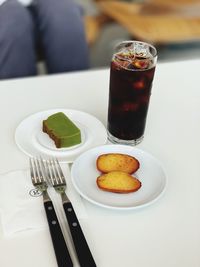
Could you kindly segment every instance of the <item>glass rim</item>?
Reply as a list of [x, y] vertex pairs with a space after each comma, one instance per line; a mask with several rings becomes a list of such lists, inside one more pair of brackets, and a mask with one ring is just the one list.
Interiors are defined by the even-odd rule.
[[152, 55], [153, 58], [156, 58], [158, 55], [157, 50], [154, 45], [151, 44], [143, 41], [135, 40], [126, 40], [124, 41], [119, 42], [115, 45], [114, 50], [118, 49], [117, 48], [117, 47], [123, 44], [132, 43], [138, 43], [146, 45], [150, 47], [155, 51], [155, 55]]
[[[126, 50], [126, 44], [141, 44], [146, 46], [150, 49], [152, 50], [148, 59], [152, 61], [152, 63], [149, 67], [145, 68], [136, 68], [138, 69], [132, 68], [127, 68], [127, 67], [122, 65], [118, 62], [116, 60], [116, 64], [121, 68], [125, 70], [135, 72], [146, 71], [156, 67], [157, 61], [157, 50], [153, 45], [146, 42], [134, 40], [124, 40], [126, 41], [122, 41], [117, 44], [116, 45], [114, 49], [114, 53], [113, 53], [111, 62], [115, 61], [115, 59], [119, 59], [120, 61], [119, 53], [120, 55], [120, 48], [122, 51], [124, 47]], [[145, 58], [141, 58], [143, 57], [137, 59], [140, 61], [145, 60]], [[127, 45], [127, 52], [129, 48]], [[128, 58], [127, 61], [129, 61]], [[131, 64], [131, 61], [130, 62]]]

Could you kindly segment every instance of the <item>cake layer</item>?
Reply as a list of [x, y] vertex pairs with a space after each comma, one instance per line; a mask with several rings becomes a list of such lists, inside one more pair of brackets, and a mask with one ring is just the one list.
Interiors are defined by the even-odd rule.
[[53, 114], [43, 121], [43, 132], [47, 133], [50, 137], [54, 141], [57, 148], [68, 147], [76, 145], [80, 143], [81, 143], [81, 134], [80, 130], [64, 113], [60, 112]]

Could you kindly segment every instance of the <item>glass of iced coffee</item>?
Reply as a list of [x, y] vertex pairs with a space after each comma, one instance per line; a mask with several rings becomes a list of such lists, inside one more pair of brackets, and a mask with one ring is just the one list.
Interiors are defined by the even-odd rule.
[[136, 145], [142, 141], [144, 134], [146, 120], [149, 103], [157, 58], [157, 52], [154, 46], [150, 45], [150, 44], [138, 41], [125, 41], [117, 45], [111, 62], [110, 73], [109, 106], [108, 107], [108, 122], [107, 126], [108, 132], [108, 139], [113, 143], [132, 145]]

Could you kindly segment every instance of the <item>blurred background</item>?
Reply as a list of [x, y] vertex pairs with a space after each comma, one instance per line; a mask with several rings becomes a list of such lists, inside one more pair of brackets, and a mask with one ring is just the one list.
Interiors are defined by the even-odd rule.
[[200, 58], [200, 0], [150, 0], [146, 1], [122, 0], [75, 0], [81, 5], [83, 12], [88, 45], [89, 44], [91, 67], [96, 68], [108, 66], [110, 62], [112, 53], [115, 46], [120, 41], [133, 39], [146, 41], [153, 44], [157, 47], [159, 55], [159, 61], [165, 61], [184, 60], [196, 58]]

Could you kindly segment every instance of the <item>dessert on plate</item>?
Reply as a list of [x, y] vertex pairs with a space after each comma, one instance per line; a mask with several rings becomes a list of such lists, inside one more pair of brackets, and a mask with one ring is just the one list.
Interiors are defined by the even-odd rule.
[[109, 153], [105, 154], [99, 155], [96, 161], [96, 167], [102, 174], [98, 176], [96, 182], [98, 187], [103, 190], [115, 193], [128, 193], [137, 191], [142, 185], [140, 181], [135, 177], [131, 175], [139, 169], [140, 165], [139, 161], [134, 157], [126, 154], [116, 153]]
[[97, 159], [97, 169], [103, 173], [106, 173], [112, 171], [123, 171], [128, 173], [131, 174], [135, 172], [139, 169], [140, 165], [138, 160], [132, 156], [126, 154], [114, 153], [107, 153], [109, 154], [104, 154], [100, 155]]
[[81, 132], [79, 128], [62, 112], [58, 112], [49, 116], [46, 120], [43, 120], [43, 129], [42, 127], [43, 132], [47, 133], [49, 136], [54, 142], [57, 148], [69, 147], [77, 145], [81, 143]]
[[97, 179], [97, 184], [100, 189], [111, 192], [118, 193], [128, 193], [137, 191], [141, 186], [141, 182], [136, 178], [125, 172], [119, 171], [111, 171], [111, 172], [100, 175]]

